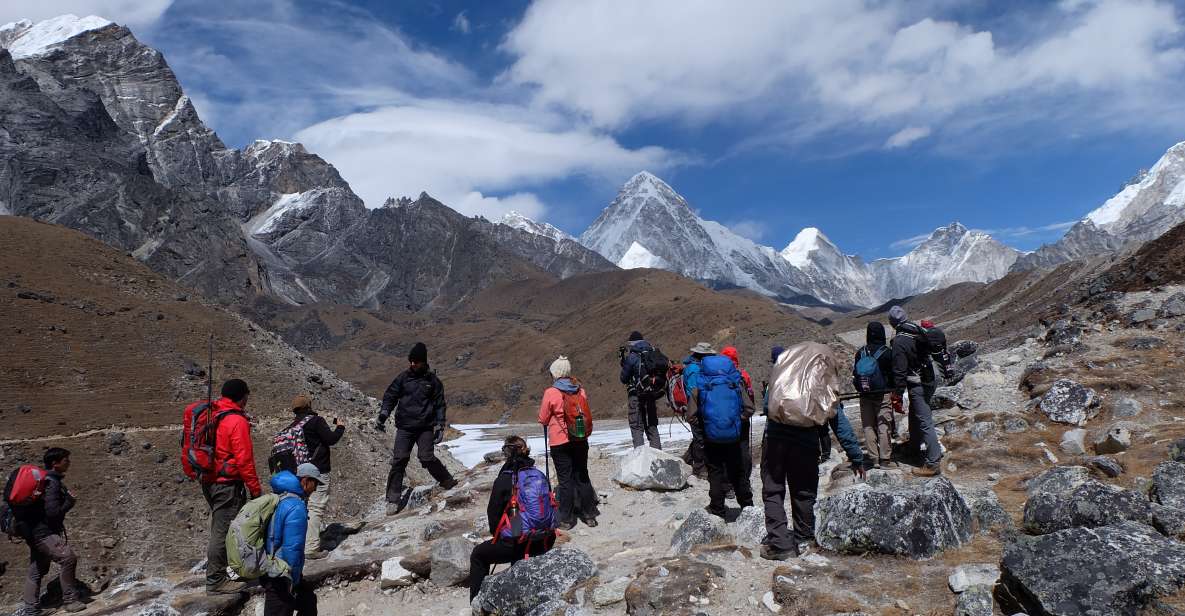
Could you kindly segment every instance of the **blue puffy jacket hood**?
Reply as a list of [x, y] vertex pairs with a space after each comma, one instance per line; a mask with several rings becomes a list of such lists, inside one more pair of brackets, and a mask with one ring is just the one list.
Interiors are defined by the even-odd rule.
[[568, 394], [575, 394], [580, 391], [581, 387], [569, 377], [563, 377], [553, 382], [553, 387], [562, 392]]
[[298, 477], [290, 471], [283, 470], [273, 475], [270, 481], [270, 486], [275, 493], [279, 494], [290, 493], [303, 498], [304, 492]]

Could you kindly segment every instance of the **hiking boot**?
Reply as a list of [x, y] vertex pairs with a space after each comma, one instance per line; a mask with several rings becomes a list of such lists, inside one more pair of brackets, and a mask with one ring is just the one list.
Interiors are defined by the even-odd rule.
[[586, 526], [591, 527], [598, 527], [598, 520], [594, 517], [583, 518], [582, 521]]
[[887, 459], [881, 459], [877, 465], [878, 468], [885, 469], [895, 469], [899, 468], [899, 464], [895, 461], [891, 459], [885, 458]]
[[401, 491], [401, 496], [397, 502], [387, 502], [386, 515], [390, 516], [399, 514], [408, 506], [412, 492], [412, 488], [408, 487]]
[[576, 527], [577, 524], [575, 520], [571, 521], [561, 522], [557, 524], [557, 528], [564, 531], [569, 531]]
[[777, 561], [784, 561], [797, 556], [796, 552], [789, 550], [780, 550], [768, 545], [764, 545], [761, 549], [760, 555], [763, 559]]
[[75, 600], [75, 601], [66, 602], [60, 608], [66, 612], [73, 613], [79, 612], [85, 610], [87, 606], [83, 603], [79, 601]]
[[933, 465], [928, 464], [912, 469], [912, 475], [920, 477], [934, 477], [942, 474], [939, 465]]
[[447, 480], [439, 483], [439, 487], [443, 490], [447, 491], [457, 486], [459, 482], [455, 479], [451, 478]]
[[326, 550], [321, 549], [314, 552], [307, 553], [305, 556], [306, 560], [318, 560], [326, 558], [330, 553]]
[[206, 592], [208, 595], [231, 594], [238, 594], [246, 591], [247, 583], [228, 579], [212, 586], [207, 585]]
[[709, 514], [725, 519], [727, 514], [727, 508], [716, 509], [710, 506], [705, 507], [705, 509]]

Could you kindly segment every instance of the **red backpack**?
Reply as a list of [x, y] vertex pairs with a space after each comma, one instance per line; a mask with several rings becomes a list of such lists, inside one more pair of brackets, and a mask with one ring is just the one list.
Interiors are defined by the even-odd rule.
[[688, 409], [689, 401], [688, 393], [686, 389], [684, 376], [683, 372], [684, 366], [680, 364], [674, 364], [669, 368], [667, 379], [668, 384], [667, 397], [668, 403], [674, 413], [680, 415], [684, 415]]
[[569, 438], [576, 440], [585, 440], [592, 433], [593, 423], [589, 406], [587, 399], [578, 392], [574, 394], [570, 394], [561, 391], [563, 398], [562, 410], [563, 409], [564, 424], [567, 428]]
[[45, 492], [47, 481], [47, 470], [35, 465], [27, 464], [19, 467], [11, 474], [4, 492], [4, 500], [9, 504], [15, 506], [26, 506], [41, 500]]
[[228, 415], [242, 412], [233, 410], [217, 412], [212, 402], [204, 401], [187, 408], [184, 414], [181, 442], [182, 450], [182, 466], [186, 476], [204, 483], [210, 483], [223, 474], [225, 469], [216, 468], [216, 434], [218, 425], [222, 419]]

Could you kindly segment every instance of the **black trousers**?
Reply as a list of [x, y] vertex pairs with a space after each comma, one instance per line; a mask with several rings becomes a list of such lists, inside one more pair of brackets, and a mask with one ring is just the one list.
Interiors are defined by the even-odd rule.
[[480, 590], [484, 579], [489, 575], [491, 567], [496, 564], [513, 563], [523, 559], [526, 555], [539, 556], [547, 552], [555, 540], [535, 541], [526, 546], [495, 539], [491, 539], [475, 546], [471, 552], [469, 584], [471, 602]]
[[640, 396], [634, 392], [628, 395], [628, 424], [631, 430], [632, 441], [634, 448], [642, 446], [648, 441], [650, 447], [662, 450], [656, 400], [647, 396]]
[[260, 585], [265, 589], [264, 616], [317, 616], [318, 612], [316, 596], [312, 588], [305, 584], [298, 584], [294, 589], [290, 581], [285, 578], [271, 578], [266, 576], [260, 579]]
[[550, 447], [551, 454], [554, 461], [558, 480], [557, 495], [559, 510], [557, 523], [574, 522], [578, 516], [582, 520], [595, 518], [599, 515], [597, 495], [591, 483], [588, 470], [588, 461], [589, 445], [587, 440], [571, 440], [567, 443]]
[[704, 437], [703, 432], [697, 422], [691, 421], [688, 426], [691, 434], [691, 440], [685, 453], [683, 459], [692, 469], [693, 474], [698, 477], [703, 478], [707, 476], [707, 469], [705, 461], [704, 446]]
[[744, 463], [742, 457], [742, 446], [740, 442], [725, 444], [721, 444], [704, 441], [705, 463], [708, 471], [709, 487], [709, 511], [721, 516], [726, 512], [725, 501], [730, 485], [734, 491], [739, 507], [753, 506], [753, 494], [748, 479], [744, 474]]
[[[812, 540], [814, 536], [814, 507], [817, 496], [818, 484], [819, 453], [817, 437], [812, 430], [801, 439], [787, 439], [766, 437], [763, 441], [761, 468], [763, 499], [768, 545], [778, 550], [796, 552], [798, 544]], [[791, 505], [793, 521], [793, 534], [789, 531], [785, 503], [787, 484], [791, 492]]]
[[404, 487], [404, 475], [411, 458], [412, 448], [415, 447], [419, 462], [438, 483], [450, 483], [454, 478], [434, 454], [434, 430], [430, 428], [417, 430], [413, 430], [398, 428], [395, 435], [392, 462], [386, 485], [386, 500], [390, 503], [398, 502]]

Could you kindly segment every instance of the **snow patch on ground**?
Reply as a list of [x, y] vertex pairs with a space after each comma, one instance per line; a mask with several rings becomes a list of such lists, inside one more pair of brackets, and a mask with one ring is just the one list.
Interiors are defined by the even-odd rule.
[[0, 42], [8, 40], [6, 45], [14, 59], [18, 59], [43, 54], [55, 46], [85, 32], [105, 27], [113, 23], [108, 20], [96, 16], [78, 17], [70, 13], [33, 24], [27, 20], [11, 23], [0, 27]]

